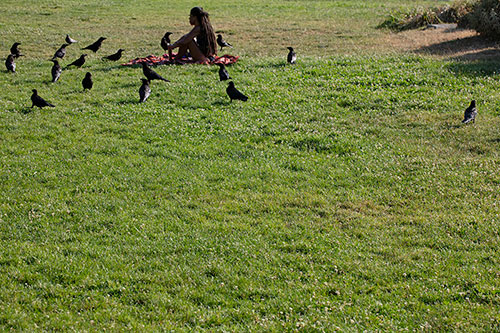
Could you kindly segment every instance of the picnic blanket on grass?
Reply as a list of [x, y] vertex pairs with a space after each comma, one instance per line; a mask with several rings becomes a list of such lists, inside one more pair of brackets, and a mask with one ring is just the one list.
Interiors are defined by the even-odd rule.
[[[180, 61], [176, 62], [174, 60], [177, 53], [172, 53], [172, 57], [171, 59], [167, 53], [161, 56], [150, 55], [146, 57], [142, 58], [136, 58], [126, 63], [122, 64], [122, 66], [130, 66], [138, 64], [145, 62], [149, 65], [161, 65], [165, 64], [169, 65], [174, 64], [191, 64], [196, 63], [191, 57], [185, 56], [180, 59]], [[233, 64], [237, 62], [240, 56], [234, 56], [225, 54], [219, 57], [215, 56], [213, 60], [203, 64], [214, 64], [221, 63], [225, 65]]]

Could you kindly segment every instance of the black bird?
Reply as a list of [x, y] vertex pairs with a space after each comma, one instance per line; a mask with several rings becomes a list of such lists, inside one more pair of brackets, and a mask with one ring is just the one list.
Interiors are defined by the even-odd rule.
[[221, 63], [217, 63], [216, 65], [220, 66], [218, 74], [219, 73], [220, 82], [226, 80], [231, 79], [228, 72], [225, 67], [225, 65]]
[[54, 59], [51, 60], [54, 64], [51, 70], [52, 78], [52, 82], [54, 82], [55, 83], [59, 78], [62, 72], [62, 69], [58, 62], [58, 60]]
[[296, 62], [296, 54], [293, 49], [292, 47], [287, 47], [287, 48], [289, 51], [287, 58], [287, 62], [291, 64], [295, 64]]
[[173, 32], [166, 32], [164, 36], [163, 36], [161, 40], [161, 44], [162, 48], [166, 51], [168, 49], [168, 45], [172, 44], [171, 43], [170, 36], [172, 33]]
[[222, 48], [220, 49], [222, 52], [223, 47], [231, 47], [232, 49], [232, 45], [226, 42], [223, 38], [221, 34], [218, 34], [217, 37], [217, 44]]
[[10, 49], [10, 53], [16, 56], [17, 57], [24, 56], [24, 55], [20, 53], [20, 51], [18, 47], [21, 43], [15, 42]]
[[119, 60], [122, 56], [122, 52], [125, 50], [120, 48], [117, 52], [111, 55], [103, 57], [102, 59], [106, 59], [111, 61], [115, 61]]
[[85, 63], [85, 56], [86, 58], [87, 54], [82, 54], [78, 59], [66, 66], [66, 68], [73, 65], [79, 68]]
[[8, 72], [11, 71], [9, 72], [15, 73], [16, 66], [15, 61], [16, 56], [12, 54], [9, 54], [5, 62], [6, 67]]
[[94, 53], [98, 51], [101, 46], [102, 42], [108, 38], [102, 37], [100, 37], [97, 41], [92, 44], [89, 45], [81, 49], [83, 50], [88, 49], [94, 52]]
[[142, 84], [139, 90], [140, 100], [139, 102], [142, 103], [146, 101], [150, 95], [151, 91], [149, 84], [150, 84], [150, 81], [147, 79], [141, 78]]
[[89, 90], [92, 89], [93, 86], [92, 75], [90, 72], [87, 72], [83, 80], [82, 79], [82, 84], [84, 91], [87, 89]]
[[35, 106], [42, 108], [46, 106], [52, 107], [56, 107], [55, 106], [49, 103], [39, 96], [36, 89], [33, 89], [32, 91], [33, 93], [31, 97], [32, 104], [31, 108], [33, 108]]
[[475, 118], [477, 115], [476, 101], [474, 100], [472, 100], [469, 106], [465, 111], [464, 114], [464, 118], [462, 122], [462, 123], [466, 124], [472, 121], [474, 124], [475, 122]]
[[233, 99], [238, 100], [247, 101], [248, 97], [243, 94], [235, 88], [234, 83], [235, 82], [231, 81], [228, 86], [226, 90], [226, 91], [232, 102]]
[[66, 54], [66, 47], [70, 44], [63, 44], [55, 53], [52, 59], [60, 58], [61, 60]]
[[151, 81], [154, 80], [162, 80], [167, 82], [171, 82], [170, 81], [164, 78], [150, 68], [149, 67], [146, 62], [142, 62], [141, 64], [143, 68], [143, 72], [147, 79]]
[[68, 44], [72, 44], [77, 42], [76, 40], [72, 39], [69, 35], [68, 33], [65, 38], [66, 43]]

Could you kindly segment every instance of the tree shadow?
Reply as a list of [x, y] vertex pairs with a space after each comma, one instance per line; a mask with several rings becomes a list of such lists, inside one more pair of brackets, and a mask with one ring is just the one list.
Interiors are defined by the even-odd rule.
[[[451, 58], [455, 61], [447, 67], [453, 72], [471, 76], [488, 76], [495, 75], [500, 73], [500, 63], [499, 58], [496, 59], [488, 58], [490, 59], [477, 59], [471, 60], [461, 58]], [[499, 57], [500, 57], [500, 52], [498, 52]]]
[[487, 48], [495, 48], [499, 46], [498, 42], [476, 35], [477, 36], [472, 36], [438, 43], [426, 46], [421, 47], [415, 50], [416, 53], [436, 55], [447, 56], [451, 57], [461, 53], [469, 52], [473, 52], [477, 50], [483, 50]]
[[497, 41], [477, 35], [438, 43], [422, 47], [415, 50], [416, 53], [444, 56], [453, 61], [448, 67], [453, 72], [476, 76], [488, 76], [500, 73], [500, 45]]

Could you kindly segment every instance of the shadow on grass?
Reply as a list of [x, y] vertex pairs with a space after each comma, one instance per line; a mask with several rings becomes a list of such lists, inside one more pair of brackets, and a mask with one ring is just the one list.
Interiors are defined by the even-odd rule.
[[270, 63], [260, 64], [256, 64], [251, 67], [258, 68], [284, 68], [288, 66], [296, 66], [294, 65], [290, 65], [287, 63], [285, 58], [283, 58], [283, 61]]
[[283, 62], [276, 63], [260, 64], [255, 65], [254, 67], [259, 68], [284, 68], [288, 65], [287, 64], [284, 60]]
[[28, 114], [33, 112], [34, 110], [34, 109], [29, 107], [25, 107], [19, 110], [19, 112], [23, 114]]
[[[27, 78], [29, 79], [23, 80], [23, 84], [27, 85], [30, 84], [37, 84], [35, 85], [44, 84], [46, 83], [45, 79], [44, 81], [40, 81], [39, 79], [31, 79]], [[35, 88], [37, 87], [32, 87]]]
[[468, 60], [465, 58], [453, 58], [454, 62], [447, 67], [453, 72], [458, 73], [474, 76], [488, 76], [495, 75], [500, 73], [500, 62], [498, 59], [500, 59], [500, 52], [498, 52], [497, 59], [485, 59], [478, 60], [476, 59], [472, 60]]
[[477, 35], [469, 37], [452, 40], [421, 47], [421, 48], [415, 50], [415, 52], [419, 53], [436, 55], [449, 56], [453, 56], [460, 53], [470, 52], [474, 52], [476, 50], [483, 50], [486, 48], [490, 48], [497, 47], [498, 43], [494, 41]]
[[216, 101], [212, 103], [212, 105], [217, 106], [222, 106], [222, 105], [226, 106], [231, 104], [231, 102], [226, 100], [222, 101], [222, 100], [220, 101]]
[[[168, 63], [158, 64], [154, 63], [156, 64], [147, 63], [150, 68], [154, 68], [166, 66], [166, 67], [171, 66], [180, 66], [191, 65], [189, 64], [172, 64]], [[139, 63], [135, 63], [137, 64], [125, 65], [121, 65], [115, 66], [118, 68], [135, 68], [142, 69], [142, 65]]]
[[496, 74], [500, 72], [500, 55], [499, 42], [477, 35], [469, 37], [447, 41], [419, 48], [414, 52], [422, 54], [427, 54], [444, 56], [448, 56], [450, 60], [455, 61], [448, 67], [451, 71], [476, 76], [487, 76]]
[[458, 123], [454, 124], [453, 123], [449, 123], [443, 126], [443, 127], [448, 130], [453, 130], [463, 127], [463, 125]]
[[99, 72], [111, 72], [109, 71], [120, 69], [125, 67], [120, 65], [115, 65], [115, 66], [99, 68], [94, 69], [94, 71]]
[[131, 81], [120, 85], [119, 87], [124, 88], [129, 88], [136, 87], [138, 91], [141, 86], [142, 82], [140, 79], [136, 79]]
[[140, 105], [139, 98], [125, 98], [127, 99], [123, 99], [116, 102], [116, 104], [120, 105], [124, 105], [135, 104]]

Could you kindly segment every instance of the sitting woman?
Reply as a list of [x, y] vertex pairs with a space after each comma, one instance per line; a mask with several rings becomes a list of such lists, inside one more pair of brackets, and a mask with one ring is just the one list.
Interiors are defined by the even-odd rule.
[[181, 59], [187, 52], [189, 50], [192, 58], [198, 63], [207, 63], [215, 56], [217, 51], [215, 34], [209, 20], [209, 14], [200, 7], [195, 7], [190, 10], [189, 23], [195, 27], [188, 33], [174, 43], [168, 46], [169, 52], [178, 47], [179, 49], [178, 53], [175, 59], [177, 61]]

